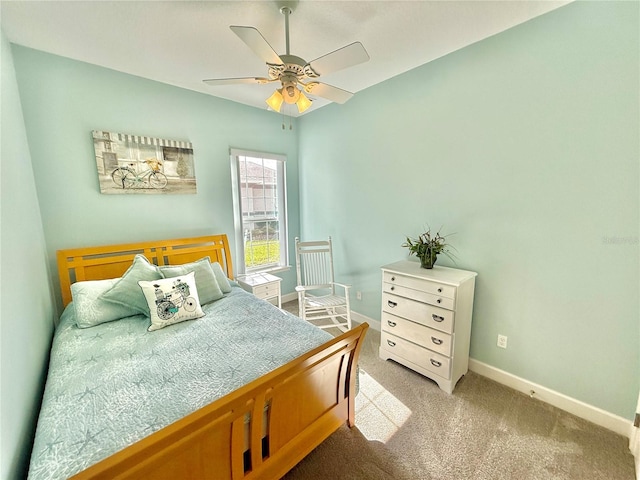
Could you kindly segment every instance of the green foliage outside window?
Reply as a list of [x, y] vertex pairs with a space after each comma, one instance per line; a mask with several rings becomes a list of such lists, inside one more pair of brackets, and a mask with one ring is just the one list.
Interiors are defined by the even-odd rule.
[[245, 244], [245, 264], [248, 269], [256, 268], [264, 265], [273, 264], [277, 264], [280, 257], [280, 246], [279, 241], [272, 241], [270, 242], [262, 240], [260, 241], [247, 241]]

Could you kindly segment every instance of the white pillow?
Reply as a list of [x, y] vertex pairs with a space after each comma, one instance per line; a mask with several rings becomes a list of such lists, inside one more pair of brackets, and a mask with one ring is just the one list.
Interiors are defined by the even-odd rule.
[[154, 331], [179, 322], [199, 318], [204, 316], [199, 300], [195, 280], [195, 273], [191, 272], [185, 275], [150, 281], [138, 281], [149, 307], [151, 324], [147, 331]]

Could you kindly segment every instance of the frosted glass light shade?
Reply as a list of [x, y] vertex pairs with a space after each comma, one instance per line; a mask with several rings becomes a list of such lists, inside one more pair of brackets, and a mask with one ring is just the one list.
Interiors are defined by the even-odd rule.
[[267, 105], [275, 111], [280, 112], [281, 107], [284, 100], [282, 93], [282, 89], [278, 89], [265, 101]]
[[312, 104], [311, 100], [301, 91], [300, 92], [299, 98], [296, 103], [299, 113], [302, 113], [308, 109]]

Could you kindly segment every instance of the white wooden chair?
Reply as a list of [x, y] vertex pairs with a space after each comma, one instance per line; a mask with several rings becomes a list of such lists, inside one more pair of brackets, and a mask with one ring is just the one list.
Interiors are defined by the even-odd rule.
[[[297, 290], [299, 306], [299, 316], [303, 319], [311, 322], [320, 328], [330, 328], [337, 327], [343, 331], [352, 329], [349, 296], [350, 285], [345, 285], [334, 281], [334, 273], [331, 236], [328, 240], [301, 242], [297, 236], [295, 240], [296, 248]], [[316, 320], [323, 320], [318, 324]], [[331, 322], [326, 321], [330, 318]]]

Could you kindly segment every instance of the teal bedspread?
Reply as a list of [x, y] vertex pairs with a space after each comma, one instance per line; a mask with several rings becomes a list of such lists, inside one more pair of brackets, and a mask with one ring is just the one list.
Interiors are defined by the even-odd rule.
[[54, 338], [47, 381], [30, 464], [29, 479], [64, 479], [78, 472], [297, 357], [332, 338], [329, 334], [294, 316], [281, 311], [235, 286], [223, 299], [203, 306], [206, 317], [173, 325], [154, 332], [148, 332], [149, 320], [143, 316], [135, 316], [85, 329], [77, 329], [72, 303], [64, 312]]

